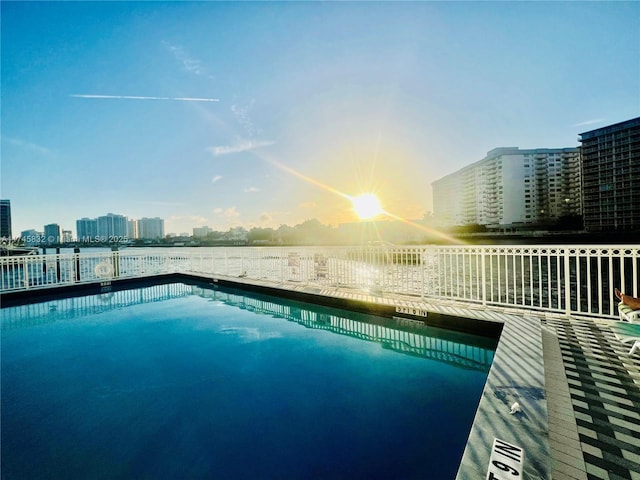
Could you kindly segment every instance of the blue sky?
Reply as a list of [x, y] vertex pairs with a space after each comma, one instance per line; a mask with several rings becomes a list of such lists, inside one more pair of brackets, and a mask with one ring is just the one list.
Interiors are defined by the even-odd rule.
[[291, 226], [313, 218], [330, 225], [356, 220], [348, 199], [336, 193], [376, 192], [386, 211], [413, 220], [432, 210], [431, 182], [479, 159], [494, 147], [549, 148], [578, 146], [579, 133], [640, 115], [640, 2], [8, 2], [2, 1], [1, 140], [1, 197], [11, 199], [14, 234], [52, 222], [75, 232], [75, 219], [114, 213], [135, 217], [164, 217], [167, 232], [190, 232], [193, 227], [207, 225], [215, 229]]

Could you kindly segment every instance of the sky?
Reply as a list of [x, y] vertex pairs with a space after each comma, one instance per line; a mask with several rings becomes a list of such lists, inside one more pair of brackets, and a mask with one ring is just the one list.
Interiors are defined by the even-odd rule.
[[14, 237], [27, 228], [42, 231], [45, 224], [56, 223], [76, 233], [75, 220], [115, 213], [133, 218], [162, 217], [166, 233], [191, 233], [194, 227], [206, 226], [215, 229], [293, 226], [313, 218], [329, 225], [358, 221], [348, 197], [374, 192], [387, 212], [414, 221], [433, 211], [431, 182], [479, 160], [495, 147], [558, 148], [579, 146], [578, 133], [637, 117], [640, 111], [640, 2], [269, 2], [1, 2], [1, 197], [11, 200]]

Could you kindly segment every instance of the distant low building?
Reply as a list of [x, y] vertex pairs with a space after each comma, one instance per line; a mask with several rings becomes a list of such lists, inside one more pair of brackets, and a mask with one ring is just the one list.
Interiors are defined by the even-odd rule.
[[21, 232], [21, 238], [23, 241], [25, 246], [38, 246], [43, 243], [44, 236], [44, 232], [39, 232], [34, 229], [29, 229]]
[[580, 134], [582, 163], [584, 210], [584, 221], [585, 229], [592, 232], [608, 232], [612, 231], [625, 232], [640, 230], [640, 117], [593, 130]]
[[207, 226], [202, 226], [204, 227], [194, 227], [193, 230], [193, 236], [197, 238], [207, 237], [206, 236], [213, 231], [212, 229]]
[[245, 228], [241, 227], [232, 227], [225, 235], [225, 239], [234, 243], [239, 244], [245, 244], [248, 240], [248, 232]]

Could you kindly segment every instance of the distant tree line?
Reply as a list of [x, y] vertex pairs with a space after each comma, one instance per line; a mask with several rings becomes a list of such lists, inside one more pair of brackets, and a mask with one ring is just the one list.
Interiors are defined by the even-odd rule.
[[[206, 236], [196, 237], [165, 237], [158, 244], [178, 244], [204, 246], [231, 245], [271, 246], [306, 245], [401, 244], [422, 244], [447, 242], [436, 234], [429, 234], [427, 229], [421, 229], [420, 226], [426, 226], [453, 236], [475, 234], [500, 236], [500, 232], [493, 232], [484, 225], [477, 224], [439, 228], [434, 227], [431, 215], [426, 215], [411, 226], [399, 221], [358, 222], [335, 227], [323, 224], [317, 219], [310, 219], [294, 226], [281, 225], [277, 228], [263, 227], [254, 227], [248, 230], [242, 227], [235, 227], [225, 231], [210, 231]], [[543, 230], [554, 232], [570, 230], [575, 231], [582, 229], [582, 217], [577, 216], [562, 217], [552, 224], [538, 225], [528, 225], [528, 230]]]

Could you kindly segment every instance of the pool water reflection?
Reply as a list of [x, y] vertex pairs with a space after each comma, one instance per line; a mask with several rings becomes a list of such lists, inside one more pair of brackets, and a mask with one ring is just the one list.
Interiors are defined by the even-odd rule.
[[494, 353], [495, 341], [416, 325], [400, 325], [395, 320], [235, 291], [180, 284], [163, 285], [57, 300], [2, 309], [2, 467], [5, 478], [431, 478], [454, 478]]

